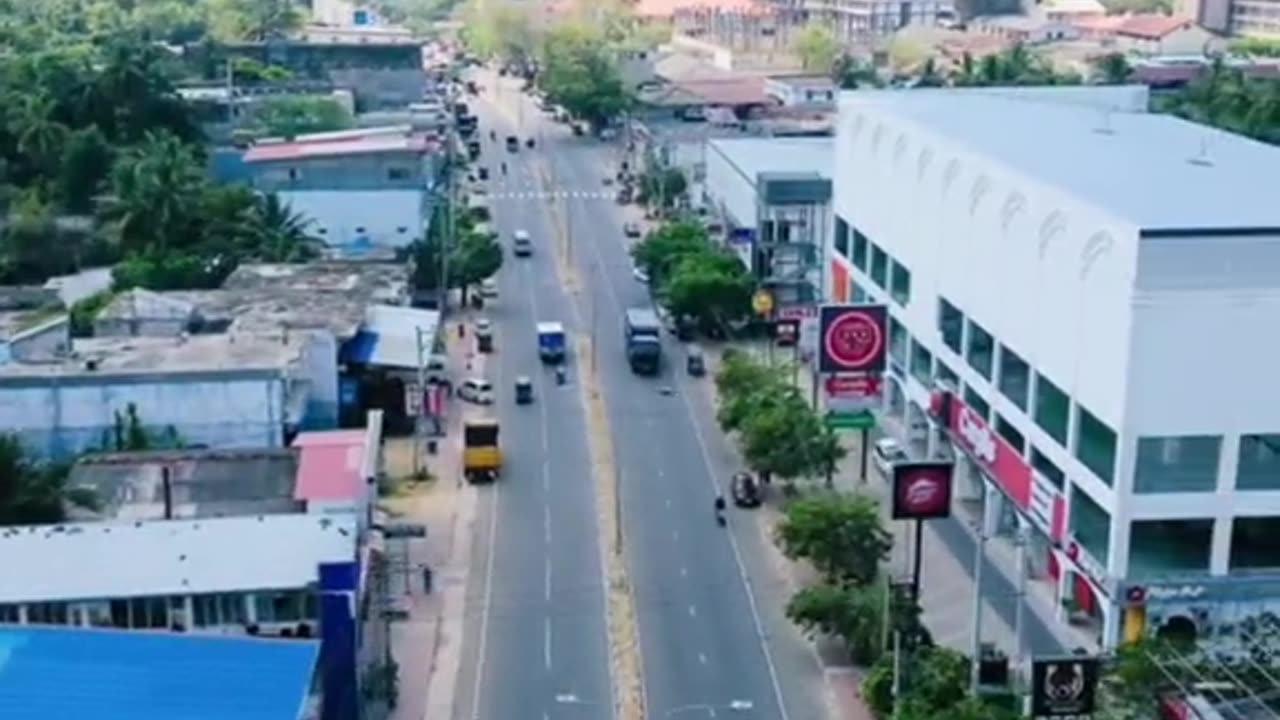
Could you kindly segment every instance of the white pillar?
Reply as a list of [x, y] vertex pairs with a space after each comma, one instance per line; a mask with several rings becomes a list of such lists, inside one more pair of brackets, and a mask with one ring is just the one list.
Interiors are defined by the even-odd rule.
[[1218, 516], [1213, 522], [1209, 571], [1209, 575], [1220, 576], [1229, 574], [1231, 542], [1233, 530], [1233, 518], [1229, 516]]

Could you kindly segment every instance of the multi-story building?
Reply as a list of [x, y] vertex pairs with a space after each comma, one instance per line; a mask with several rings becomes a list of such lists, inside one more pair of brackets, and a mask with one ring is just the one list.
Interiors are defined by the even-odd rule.
[[294, 209], [314, 222], [307, 230], [333, 246], [364, 246], [403, 247], [422, 237], [428, 222], [443, 150], [441, 143], [429, 136], [416, 133], [406, 126], [301, 136], [297, 140], [259, 143], [244, 154], [256, 189], [276, 193]]
[[908, 26], [923, 27], [932, 27], [949, 24], [956, 19], [956, 3], [950, 0], [806, 0], [804, 6], [809, 18], [832, 28], [840, 41], [847, 44], [889, 35]]
[[706, 183], [710, 211], [724, 228], [726, 241], [763, 284], [772, 291], [780, 311], [811, 314], [821, 290], [822, 253], [829, 233], [831, 206], [831, 158], [835, 140], [829, 137], [793, 138], [718, 139], [707, 142]]
[[891, 311], [888, 423], [917, 430], [915, 451], [956, 455], [959, 497], [985, 503], [991, 531], [1028, 535], [1030, 572], [1053, 578], [1062, 615], [1095, 623], [1106, 646], [1148, 632], [1179, 633], [1244, 644], [1265, 642], [1280, 604], [1280, 556], [1273, 539], [1280, 530], [1280, 404], [1268, 380], [1277, 348], [1274, 320], [1280, 310], [1280, 149], [1166, 115], [1124, 110], [1126, 89], [1077, 88], [1060, 90], [861, 92], [842, 96], [837, 141], [830, 295], [840, 301], [885, 303]]

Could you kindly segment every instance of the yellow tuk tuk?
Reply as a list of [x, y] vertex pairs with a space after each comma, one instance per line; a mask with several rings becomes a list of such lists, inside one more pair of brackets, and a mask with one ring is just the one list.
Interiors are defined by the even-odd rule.
[[464, 475], [469, 483], [491, 482], [497, 479], [500, 473], [503, 459], [499, 443], [499, 423], [495, 418], [467, 420], [464, 424]]

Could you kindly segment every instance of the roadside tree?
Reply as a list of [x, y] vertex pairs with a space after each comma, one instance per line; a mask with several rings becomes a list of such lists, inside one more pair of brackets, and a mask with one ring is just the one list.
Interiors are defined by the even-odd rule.
[[749, 414], [738, 432], [742, 453], [749, 466], [767, 480], [775, 476], [790, 481], [806, 477], [830, 476], [846, 453], [834, 433], [800, 395], [795, 391], [780, 395], [779, 402], [761, 405], [756, 412]]
[[785, 516], [776, 529], [776, 537], [785, 555], [793, 559], [803, 558], [812, 563], [828, 583], [839, 586], [865, 586], [874, 582], [879, 574], [879, 567], [888, 558], [893, 542], [892, 536], [883, 526], [878, 507], [874, 500], [862, 495], [823, 494], [797, 499], [788, 505]]
[[541, 87], [551, 101], [562, 106], [573, 116], [599, 128], [620, 115], [631, 106], [632, 98], [624, 84], [611, 52], [600, 34], [576, 25], [567, 25], [556, 28], [549, 32], [544, 41], [541, 71], [538, 80]]
[[811, 23], [799, 31], [793, 41], [793, 49], [805, 70], [829, 73], [840, 53], [840, 46], [829, 26], [817, 23]]
[[725, 351], [721, 365], [715, 377], [719, 401], [716, 419], [724, 432], [734, 432], [740, 429], [747, 419], [765, 402], [772, 402], [773, 398], [794, 389], [787, 386], [779, 369], [756, 361], [746, 353], [730, 349]]
[[67, 505], [76, 505], [93, 508], [96, 503], [91, 493], [69, 489], [66, 481], [68, 468], [59, 464], [38, 461], [32, 457], [17, 435], [4, 434], [0, 436], [0, 526], [55, 523], [65, 519]]
[[701, 224], [691, 221], [681, 221], [662, 225], [632, 247], [630, 251], [635, 264], [646, 272], [655, 287], [662, 287], [674, 269], [685, 257], [707, 252], [711, 246], [706, 230]]
[[660, 288], [668, 308], [675, 316], [692, 318], [704, 332], [723, 328], [748, 316], [751, 311], [751, 299], [755, 284], [748, 271], [737, 257], [710, 250], [682, 257], [670, 276]]

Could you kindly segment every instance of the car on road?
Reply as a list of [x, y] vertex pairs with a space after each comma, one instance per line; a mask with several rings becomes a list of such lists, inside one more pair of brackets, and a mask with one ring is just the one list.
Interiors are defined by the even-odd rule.
[[529, 233], [524, 230], [516, 230], [513, 234], [512, 245], [514, 255], [518, 257], [527, 257], [532, 255], [533, 251], [533, 245]]
[[482, 317], [475, 319], [473, 323], [474, 331], [477, 335], [491, 335], [493, 330], [491, 321], [487, 318]]
[[910, 460], [905, 451], [895, 439], [889, 438], [881, 438], [874, 443], [872, 449], [872, 460], [879, 472], [887, 478], [891, 477], [895, 465]]
[[520, 145], [519, 139], [515, 135], [510, 135], [506, 137], [505, 144], [507, 152], [518, 152]]
[[492, 385], [489, 381], [482, 378], [467, 378], [458, 389], [458, 395], [462, 400], [483, 405], [492, 404], [494, 400], [494, 394]]
[[642, 230], [640, 224], [634, 221], [631, 221], [624, 223], [623, 228], [624, 235], [629, 238], [639, 238], [642, 234]]
[[487, 299], [496, 299], [499, 295], [497, 279], [491, 277], [482, 281], [480, 288], [480, 295]]
[[617, 132], [615, 129], [606, 127], [599, 131], [599, 137], [601, 140], [608, 141], [615, 139], [617, 136]]

